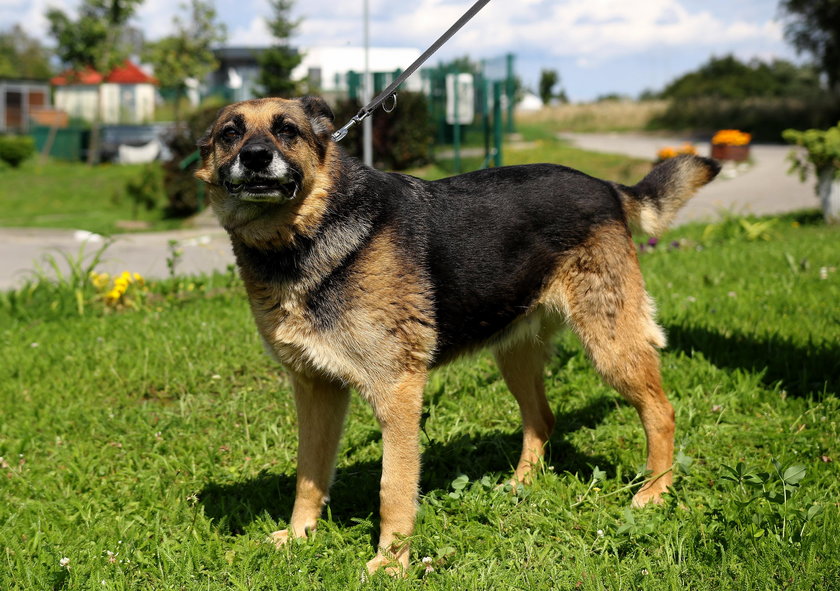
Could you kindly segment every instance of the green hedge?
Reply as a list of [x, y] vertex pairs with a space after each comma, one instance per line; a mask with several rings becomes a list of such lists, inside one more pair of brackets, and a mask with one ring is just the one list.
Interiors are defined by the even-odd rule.
[[[378, 108], [372, 115], [373, 145], [375, 164], [380, 167], [392, 170], [402, 170], [430, 163], [430, 150], [434, 137], [434, 132], [428, 111], [428, 106], [425, 96], [420, 93], [406, 91], [398, 93], [398, 102], [394, 111], [387, 113]], [[338, 101], [334, 109], [336, 127], [342, 126], [360, 111], [362, 105], [355, 99]], [[354, 126], [340, 145], [352, 156], [361, 157], [363, 152], [363, 135], [361, 126]]]
[[19, 136], [7, 135], [5, 136], [0, 136], [0, 159], [14, 168], [18, 167], [21, 163], [35, 153], [35, 142], [33, 138], [28, 136]]
[[690, 130], [699, 134], [712, 135], [716, 130], [734, 128], [751, 133], [755, 141], [783, 143], [782, 132], [786, 129], [828, 128], [840, 119], [840, 105], [837, 100], [827, 96], [808, 100], [784, 98], [757, 98], [741, 100], [732, 100], [708, 98], [673, 100], [665, 112], [651, 121], [649, 128], [657, 130], [663, 129], [682, 131]]

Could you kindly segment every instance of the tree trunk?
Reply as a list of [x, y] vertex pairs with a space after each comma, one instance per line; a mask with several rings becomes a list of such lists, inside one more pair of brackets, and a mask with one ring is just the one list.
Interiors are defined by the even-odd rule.
[[100, 82], [97, 86], [96, 106], [94, 113], [94, 119], [92, 123], [91, 134], [88, 149], [87, 160], [87, 164], [91, 166], [99, 163], [100, 141], [102, 118], [102, 94], [103, 86]]
[[823, 167], [818, 172], [817, 192], [820, 199], [822, 209], [825, 221], [829, 224], [840, 224], [840, 179], [836, 175], [836, 169], [833, 167]]

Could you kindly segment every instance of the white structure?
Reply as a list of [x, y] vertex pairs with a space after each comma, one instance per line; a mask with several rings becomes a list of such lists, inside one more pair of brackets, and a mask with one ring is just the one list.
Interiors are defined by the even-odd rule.
[[80, 73], [66, 73], [55, 77], [50, 81], [55, 89], [54, 99], [55, 107], [68, 113], [70, 117], [93, 121], [95, 117], [97, 102], [97, 92], [101, 92], [102, 123], [108, 124], [127, 123], [137, 124], [150, 121], [154, 118], [156, 80], [127, 59], [122, 65], [116, 68], [103, 78], [101, 74], [92, 70], [86, 70]]
[[[348, 88], [347, 74], [352, 71], [361, 74], [365, 71], [364, 47], [346, 46], [347, 47], [315, 47], [302, 49], [303, 59], [301, 63], [291, 74], [294, 79], [300, 80], [308, 76], [312, 84], [324, 92], [346, 92]], [[391, 73], [397, 70], [404, 70], [414, 62], [422, 53], [414, 48], [387, 48], [371, 47], [369, 51], [369, 66], [372, 73]], [[416, 74], [409, 78], [405, 85], [408, 90], [422, 91], [422, 82], [420, 76]]]

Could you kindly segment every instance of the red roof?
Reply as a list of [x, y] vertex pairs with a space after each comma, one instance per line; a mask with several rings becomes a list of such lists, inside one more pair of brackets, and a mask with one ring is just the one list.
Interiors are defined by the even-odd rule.
[[[143, 83], [154, 84], [158, 84], [158, 80], [146, 74], [135, 64], [129, 60], [125, 60], [122, 65], [113, 69], [104, 80], [105, 82], [121, 84], [139, 84]], [[103, 76], [98, 72], [89, 67], [80, 72], [68, 71], [51, 79], [51, 83], [55, 86], [76, 85], [96, 85], [103, 81]]]

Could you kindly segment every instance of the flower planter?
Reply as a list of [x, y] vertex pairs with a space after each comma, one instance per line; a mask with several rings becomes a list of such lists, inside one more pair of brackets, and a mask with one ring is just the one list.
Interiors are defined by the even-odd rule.
[[840, 223], [840, 179], [836, 174], [836, 169], [832, 166], [825, 166], [818, 169], [817, 186], [817, 193], [820, 199], [823, 213], [826, 223], [831, 224], [835, 224]]
[[718, 160], [731, 160], [737, 162], [741, 162], [747, 160], [749, 157], [749, 144], [743, 145], [719, 144], [713, 143], [711, 147], [711, 158]]

